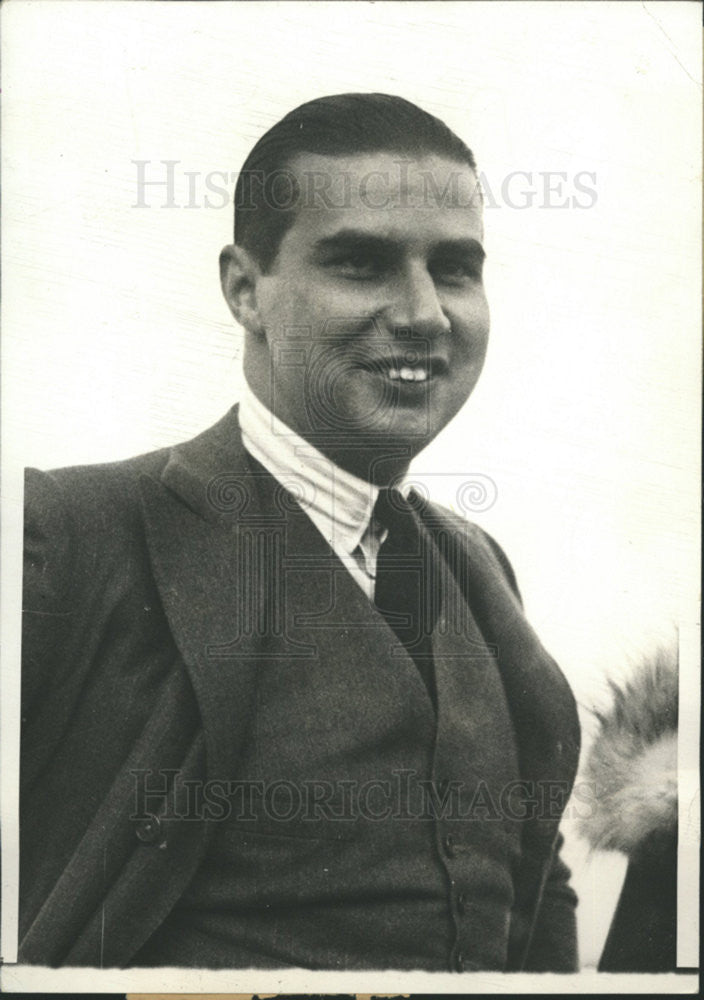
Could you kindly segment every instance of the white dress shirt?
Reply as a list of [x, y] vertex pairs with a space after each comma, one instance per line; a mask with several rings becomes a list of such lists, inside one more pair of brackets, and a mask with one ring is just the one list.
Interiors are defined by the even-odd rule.
[[377, 553], [387, 534], [371, 516], [380, 488], [339, 467], [275, 416], [255, 395], [246, 384], [239, 405], [239, 420], [245, 449], [293, 495], [369, 599], [373, 601]]

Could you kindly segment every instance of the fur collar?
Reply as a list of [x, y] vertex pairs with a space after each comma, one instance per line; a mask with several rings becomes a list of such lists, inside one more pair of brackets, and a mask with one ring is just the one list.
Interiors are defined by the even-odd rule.
[[677, 742], [678, 666], [676, 650], [661, 649], [642, 663], [627, 682], [621, 685], [609, 680], [613, 703], [609, 711], [596, 711], [599, 727], [582, 775], [582, 780], [591, 786], [593, 799], [590, 814], [580, 821], [580, 830], [594, 849], [618, 850], [630, 855], [654, 837], [674, 834], [677, 821]]

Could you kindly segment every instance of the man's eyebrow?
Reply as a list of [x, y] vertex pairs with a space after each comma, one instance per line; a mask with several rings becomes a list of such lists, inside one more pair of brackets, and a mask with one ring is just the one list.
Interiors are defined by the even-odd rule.
[[433, 249], [433, 253], [450, 253], [470, 257], [477, 258], [483, 261], [486, 257], [486, 253], [481, 243], [477, 240], [473, 238], [459, 238], [440, 241]]
[[[398, 249], [402, 244], [403, 240], [397, 240], [392, 237], [382, 236], [355, 229], [344, 229], [332, 235], [322, 238], [315, 243], [314, 248], [315, 252], [324, 252], [334, 250], [352, 250], [362, 248], [389, 252]], [[484, 259], [486, 255], [481, 243], [473, 238], [444, 239], [432, 246], [432, 254], [443, 253], [454, 253]]]
[[384, 250], [388, 251], [397, 247], [399, 243], [391, 238], [366, 232], [362, 230], [344, 229], [328, 237], [321, 238], [314, 245], [314, 250], [318, 252], [341, 249], [350, 250], [359, 248]]

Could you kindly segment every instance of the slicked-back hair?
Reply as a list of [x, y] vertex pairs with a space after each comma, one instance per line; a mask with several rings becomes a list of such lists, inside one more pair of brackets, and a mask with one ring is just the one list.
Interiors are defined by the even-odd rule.
[[397, 96], [377, 93], [348, 93], [319, 98], [301, 105], [290, 112], [263, 135], [254, 146], [242, 167], [235, 188], [235, 243], [247, 250], [265, 273], [269, 271], [276, 257], [282, 237], [293, 223], [301, 197], [300, 185], [290, 168], [295, 157], [305, 153], [340, 156], [384, 151], [414, 156], [433, 154], [476, 168], [473, 152], [442, 121], [410, 102]]

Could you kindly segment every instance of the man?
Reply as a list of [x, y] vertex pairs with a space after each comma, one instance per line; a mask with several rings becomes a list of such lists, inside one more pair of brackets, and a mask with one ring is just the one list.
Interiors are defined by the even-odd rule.
[[235, 243], [221, 253], [222, 289], [245, 334], [245, 397], [218, 425], [183, 445], [112, 465], [29, 474], [24, 657], [20, 961], [49, 964], [342, 968], [569, 970], [576, 968], [574, 898], [559, 852], [558, 822], [576, 770], [579, 736], [574, 702], [564, 679], [524, 619], [513, 574], [503, 552], [485, 533], [403, 487], [409, 462], [456, 414], [478, 381], [490, 325], [482, 280], [482, 210], [473, 155], [444, 124], [404, 100], [384, 95], [347, 94], [315, 100], [293, 111], [259, 140], [243, 167], [236, 189]]

